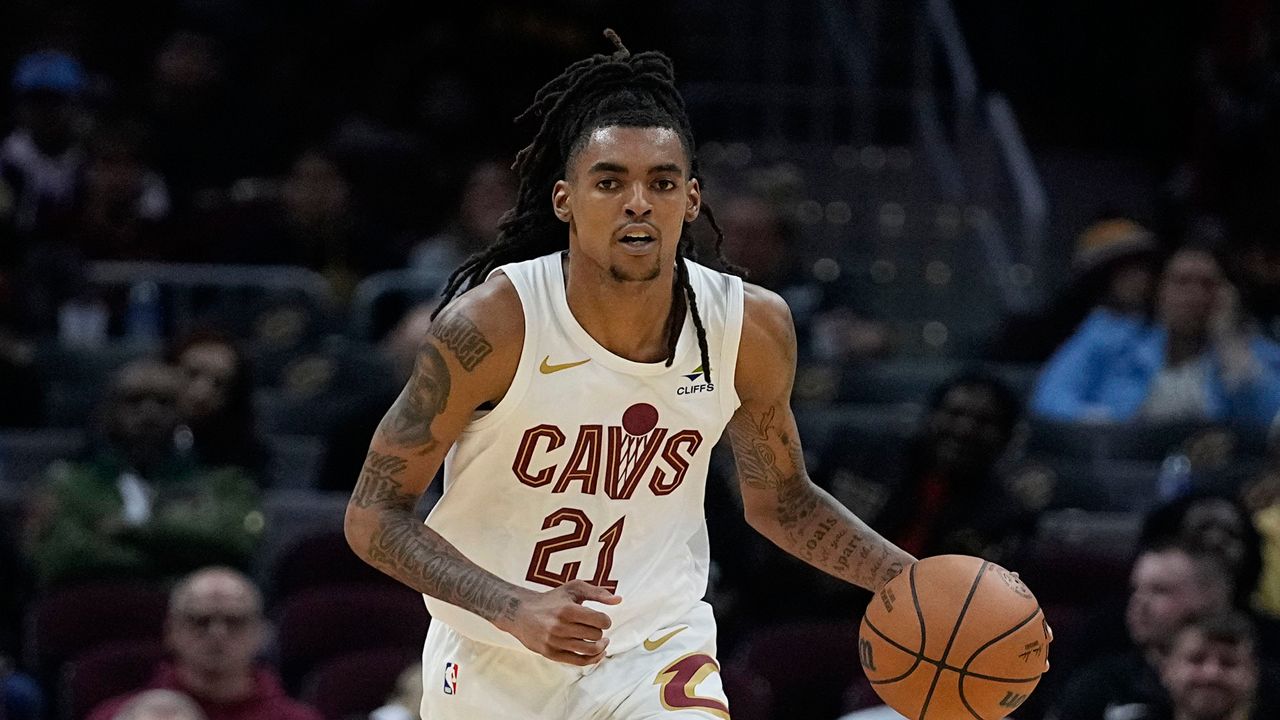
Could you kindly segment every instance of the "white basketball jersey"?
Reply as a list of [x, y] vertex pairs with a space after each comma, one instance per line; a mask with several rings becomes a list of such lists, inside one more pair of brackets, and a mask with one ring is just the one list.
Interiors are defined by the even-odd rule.
[[[611, 616], [609, 655], [626, 650], [684, 614], [705, 595], [709, 560], [704, 508], [705, 483], [712, 449], [739, 403], [733, 381], [743, 314], [743, 281], [690, 262], [689, 275], [706, 333], [713, 384], [705, 379], [692, 315], [687, 313], [672, 365], [633, 362], [608, 352], [581, 327], [568, 307], [561, 253], [500, 267], [513, 284], [523, 305], [525, 332], [520, 362], [509, 390], [495, 408], [470, 422], [445, 458], [443, 495], [425, 522], [477, 564], [514, 584], [542, 592], [577, 578], [612, 589], [623, 599], [617, 606], [590, 605]], [[477, 615], [428, 596], [430, 614], [476, 641], [523, 649], [517, 640]]]

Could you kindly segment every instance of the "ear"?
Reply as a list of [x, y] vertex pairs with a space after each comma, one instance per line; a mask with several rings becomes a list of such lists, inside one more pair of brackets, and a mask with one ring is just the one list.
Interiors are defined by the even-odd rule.
[[701, 195], [700, 186], [697, 178], [691, 178], [687, 185], [687, 201], [685, 215], [685, 222], [692, 222], [697, 219], [700, 212], [701, 202]]
[[553, 187], [552, 198], [553, 213], [563, 222], [569, 222], [572, 216], [569, 188], [568, 183], [563, 179], [557, 181]]

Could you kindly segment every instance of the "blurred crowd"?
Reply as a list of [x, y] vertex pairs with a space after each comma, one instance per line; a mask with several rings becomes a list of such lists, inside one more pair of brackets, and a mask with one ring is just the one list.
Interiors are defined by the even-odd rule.
[[[345, 502], [377, 422], [407, 376], [441, 277], [490, 240], [516, 192], [509, 161], [527, 133], [510, 123], [542, 79], [593, 50], [605, 22], [591, 3], [480, 3], [428, 21], [394, 2], [340, 3], [322, 13], [302, 3], [131, 2], [138, 22], [125, 26], [99, 4], [17, 2], [0, 11], [0, 65], [7, 73], [0, 113], [0, 433], [0, 720], [416, 718], [422, 680], [413, 663], [428, 621], [418, 599], [351, 558], [331, 511]], [[725, 256], [789, 300], [802, 347], [796, 407], [811, 476], [861, 517], [915, 555], [977, 554], [1023, 573], [1056, 630], [1052, 672], [1017, 717], [1068, 720], [1280, 718], [1280, 226], [1272, 216], [1280, 164], [1275, 154], [1277, 60], [1268, 22], [1236, 26], [1242, 41], [1207, 40], [1197, 78], [1203, 91], [1185, 161], [1171, 179], [1161, 216], [1138, 218], [1110, 207], [1075, 232], [1071, 264], [1046, 284], [1048, 300], [953, 353], [915, 354], [893, 321], [863, 303], [864, 277], [839, 271], [840, 248], [815, 247], [794, 196], [710, 164], [708, 198], [725, 233]], [[867, 597], [770, 548], [743, 523], [729, 456], [718, 451], [707, 500], [721, 659], [736, 718], [829, 718], [876, 702], [857, 672], [855, 621]], [[334, 304], [320, 320], [266, 298], [181, 297], [161, 280], [114, 287], [103, 278], [109, 263], [160, 263], [226, 278], [251, 267], [314, 272]], [[346, 313], [376, 278], [399, 278], [411, 292], [377, 307], [368, 326], [351, 327]], [[676, 38], [638, 33], [633, 46], [680, 46]], [[641, 11], [610, 8], [609, 23], [625, 27]]]

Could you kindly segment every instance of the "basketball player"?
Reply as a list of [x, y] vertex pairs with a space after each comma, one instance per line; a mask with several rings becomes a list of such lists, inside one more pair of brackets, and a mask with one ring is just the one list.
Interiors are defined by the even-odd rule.
[[[710, 451], [726, 428], [733, 443], [747, 522], [786, 551], [852, 584], [875, 590], [915, 559], [875, 533], [808, 479], [789, 402], [796, 362], [795, 334], [788, 309], [778, 295], [695, 263], [688, 225], [710, 210], [702, 203], [690, 127], [668, 58], [654, 51], [631, 55], [610, 30], [617, 51], [577, 62], [539, 91], [527, 115], [542, 119], [537, 135], [515, 160], [520, 182], [517, 206], [504, 217], [496, 242], [455, 270], [409, 381], [374, 437], [346, 515], [346, 536], [360, 557], [424, 594], [433, 620], [424, 651], [424, 718], [728, 718], [727, 702], [717, 672], [714, 618], [705, 602], [708, 556], [703, 500]], [[412, 515], [416, 503], [443, 462], [445, 491], [424, 525]]]

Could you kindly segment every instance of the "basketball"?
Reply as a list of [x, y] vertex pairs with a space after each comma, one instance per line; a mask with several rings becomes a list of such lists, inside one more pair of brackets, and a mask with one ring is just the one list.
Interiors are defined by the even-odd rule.
[[880, 697], [893, 709], [912, 720], [997, 719], [1009, 715], [1028, 698], [1046, 669], [1050, 633], [1036, 598], [1023, 582], [1004, 568], [973, 556], [945, 555], [922, 559], [885, 585], [870, 602], [860, 627], [859, 656], [865, 674]]

